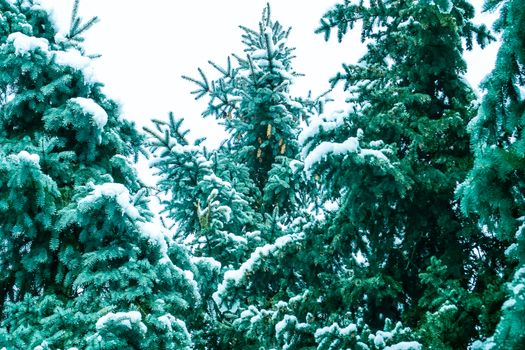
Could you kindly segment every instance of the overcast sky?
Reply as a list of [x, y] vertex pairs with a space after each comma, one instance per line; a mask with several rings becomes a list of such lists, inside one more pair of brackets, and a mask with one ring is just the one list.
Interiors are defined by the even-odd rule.
[[[198, 66], [210, 71], [208, 60], [222, 64], [231, 53], [242, 53], [240, 24], [255, 29], [267, 0], [200, 0], [190, 1], [156, 0], [143, 1], [133, 0], [83, 0], [80, 5], [80, 15], [86, 19], [96, 15], [101, 19], [87, 34], [85, 46], [88, 54], [102, 54], [94, 63], [98, 79], [106, 85], [106, 93], [121, 103], [125, 117], [136, 121], [139, 126], [147, 125], [151, 118], [165, 118], [170, 110], [186, 119], [186, 125], [192, 129], [195, 137], [206, 136], [212, 140], [211, 145], [216, 144], [221, 137], [216, 128], [209, 127], [212, 120], [203, 121], [200, 117], [205, 101], [196, 102], [190, 92], [194, 86], [182, 79], [181, 75], [196, 76]], [[296, 48], [295, 68], [306, 76], [297, 80], [294, 93], [305, 94], [310, 90], [316, 95], [329, 88], [328, 79], [338, 71], [342, 63], [356, 62], [362, 52], [358, 33], [348, 35], [341, 45], [334, 39], [326, 43], [321, 35], [313, 34], [322, 16], [337, 0], [280, 0], [271, 2], [272, 17], [287, 27], [293, 27], [288, 44]], [[482, 52], [478, 50], [467, 55], [470, 69], [467, 79], [475, 86], [492, 69], [494, 58], [494, 47]], [[54, 9], [56, 22], [63, 28], [68, 28], [73, 0], [42, 0]], [[342, 105], [342, 94], [335, 96], [340, 102], [333, 106]], [[478, 7], [482, 0], [472, 0]]]

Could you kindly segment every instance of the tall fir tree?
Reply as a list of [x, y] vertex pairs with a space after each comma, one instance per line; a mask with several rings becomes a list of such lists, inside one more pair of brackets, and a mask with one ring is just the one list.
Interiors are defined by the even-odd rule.
[[151, 223], [151, 214], [147, 208], [143, 188], [129, 158], [141, 152], [142, 137], [132, 123], [121, 118], [118, 105], [102, 93], [102, 85], [95, 79], [90, 59], [81, 48], [82, 35], [97, 19], [83, 23], [78, 16], [79, 1], [75, 1], [71, 27], [68, 33], [58, 32], [47, 11], [35, 0], [10, 1], [0, 0], [0, 269], [0, 348], [13, 349], [102, 348], [106, 349], [127, 348], [190, 348], [191, 341], [181, 317], [200, 300], [190, 270], [191, 265], [184, 249], [165, 238], [161, 230]]
[[299, 149], [297, 142], [298, 129], [300, 121], [308, 118], [314, 104], [311, 100], [294, 97], [290, 94], [290, 87], [296, 77], [300, 75], [292, 68], [293, 49], [286, 44], [291, 29], [286, 29], [278, 22], [271, 19], [270, 6], [266, 5], [257, 31], [241, 26], [243, 33], [244, 55], [233, 55], [237, 65], [232, 65], [230, 57], [225, 67], [209, 62], [221, 76], [210, 83], [200, 68], [200, 79], [184, 77], [198, 86], [194, 92], [197, 99], [205, 96], [209, 97], [208, 108], [204, 111], [203, 116], [213, 115], [221, 121], [229, 135], [225, 142], [235, 155], [235, 161], [247, 165], [251, 178], [261, 193], [256, 204], [261, 213], [271, 213], [275, 208], [284, 213], [297, 207], [299, 185], [291, 175], [290, 162], [298, 159]]
[[487, 235], [495, 235], [507, 248], [506, 253], [515, 269], [508, 283], [507, 299], [503, 305], [501, 312], [501, 318], [493, 338], [485, 343], [499, 349], [521, 349], [525, 347], [525, 335], [523, 331], [525, 323], [525, 228], [524, 224], [525, 212], [525, 138], [523, 134], [525, 109], [525, 9], [521, 1], [509, 0], [485, 1], [484, 11], [494, 11], [500, 7], [500, 16], [494, 25], [494, 29], [501, 34], [501, 42], [494, 69], [482, 83], [484, 94], [478, 114], [469, 124], [475, 159], [474, 165], [467, 178], [458, 188], [458, 194], [461, 199], [462, 209], [466, 214], [475, 213], [479, 216], [480, 224]]
[[[297, 73], [292, 69], [293, 49], [286, 45], [289, 31], [271, 19], [269, 5], [264, 10], [257, 31], [242, 26], [245, 56], [234, 55], [235, 65], [229, 58], [226, 67], [211, 63], [221, 76], [210, 82], [199, 68], [200, 79], [186, 78], [197, 85], [197, 99], [207, 95], [210, 99], [203, 116], [214, 116], [222, 122], [229, 136], [217, 150], [207, 150], [199, 140], [191, 144], [181, 128], [182, 121], [172, 118], [167, 122], [155, 121], [155, 128], [150, 129], [152, 149], [157, 156], [153, 163], [160, 176], [159, 189], [167, 195], [165, 202], [167, 214], [176, 222], [177, 235], [191, 245], [195, 263], [199, 267], [198, 278], [209, 304], [204, 312], [203, 348], [240, 348], [252, 343], [243, 340], [242, 333], [235, 320], [246, 307], [267, 296], [255, 288], [234, 299], [243, 301], [234, 314], [227, 312], [223, 305], [217, 305], [212, 297], [225, 272], [239, 270], [265, 247], [270, 247], [287, 232], [283, 225], [289, 225], [307, 202], [304, 178], [301, 174], [297, 138], [299, 122], [310, 114], [314, 104], [310, 100], [291, 97], [289, 90]], [[262, 276], [256, 284], [263, 287], [270, 283], [277, 289], [284, 288], [283, 275], [271, 283], [271, 275]], [[237, 289], [231, 289], [231, 293], [237, 293]], [[260, 343], [265, 346], [271, 343]]]
[[327, 264], [332, 264], [338, 288], [324, 292], [328, 307], [339, 313], [360, 311], [371, 329], [381, 329], [386, 319], [401, 320], [410, 327], [415, 327], [424, 346], [443, 349], [464, 348], [480, 332], [488, 334], [496, 322], [490, 314], [502, 299], [498, 288], [503, 261], [501, 246], [494, 238], [485, 236], [474, 220], [462, 216], [453, 196], [456, 184], [463, 181], [472, 163], [466, 126], [475, 111], [474, 94], [462, 77], [467, 68], [462, 56], [464, 42], [469, 50], [475, 40], [483, 46], [491, 37], [485, 27], [473, 25], [474, 8], [466, 1], [381, 0], [372, 2], [346, 1], [337, 5], [324, 15], [318, 30], [327, 40], [333, 30], [341, 42], [348, 30], [360, 25], [362, 42], [366, 42], [367, 51], [357, 64], [344, 64], [342, 72], [332, 79], [332, 85], [342, 82], [349, 93], [350, 111], [316, 121], [301, 134], [306, 172], [321, 183], [323, 199], [336, 202], [337, 209], [328, 216], [328, 227], [322, 235], [329, 252]]

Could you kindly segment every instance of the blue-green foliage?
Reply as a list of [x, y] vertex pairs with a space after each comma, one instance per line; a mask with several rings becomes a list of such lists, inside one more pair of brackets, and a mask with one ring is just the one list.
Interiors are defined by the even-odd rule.
[[[202, 144], [202, 139], [190, 144], [186, 132], [181, 129], [182, 120], [176, 120], [171, 116], [168, 122], [155, 121], [155, 128], [147, 130], [152, 136], [150, 143], [157, 158], [152, 163], [160, 175], [159, 188], [166, 196], [164, 202], [167, 214], [176, 224], [176, 236], [190, 245], [198, 271], [196, 277], [209, 301], [204, 311], [200, 337], [207, 344], [196, 344], [200, 347], [227, 348], [247, 346], [251, 343], [241, 339], [243, 331], [236, 320], [244, 309], [264, 296], [256, 285], [265, 288], [271, 276], [258, 275], [259, 269], [270, 270], [271, 256], [253, 271], [253, 278], [245, 281], [251, 286], [246, 294], [236, 295], [237, 288], [227, 289], [233, 299], [243, 299], [234, 314], [225, 315], [224, 305], [211, 298], [226, 271], [236, 271], [265, 247], [273, 246], [274, 242], [288, 233], [284, 225], [290, 224], [310, 202], [300, 160], [297, 137], [301, 120], [308, 119], [315, 104], [311, 100], [291, 97], [289, 88], [297, 74], [292, 67], [293, 49], [286, 45], [289, 31], [271, 19], [268, 6], [256, 31], [242, 26], [244, 50], [243, 55], [234, 55], [235, 65], [229, 58], [225, 67], [211, 63], [219, 74], [219, 78], [209, 82], [203, 71], [199, 69], [200, 79], [185, 78], [197, 85], [196, 97], [209, 96], [209, 105], [202, 115], [216, 117], [230, 135], [217, 150], [208, 150]], [[285, 286], [285, 281], [280, 276], [270, 283], [276, 292]]]
[[105, 96], [93, 74], [90, 57], [83, 52], [81, 34], [97, 20], [84, 23], [77, 17], [78, 5], [76, 0], [70, 33], [58, 33], [47, 12], [37, 1], [2, 1], [0, 5], [0, 269], [0, 346], [9, 349], [62, 349], [71, 347], [105, 349], [182, 349], [191, 347], [191, 338], [181, 317], [201, 301], [185, 249], [169, 240], [161, 227], [152, 223], [152, 215], [147, 208], [147, 196], [129, 158], [136, 157], [141, 150], [142, 137], [130, 122], [121, 119], [117, 104]]
[[234, 55], [235, 65], [229, 57], [225, 68], [210, 62], [220, 75], [218, 79], [209, 82], [202, 70], [199, 68], [200, 79], [184, 77], [197, 85], [196, 98], [209, 97], [208, 108], [204, 111], [203, 116], [212, 115], [221, 121], [230, 136], [225, 142], [235, 155], [235, 161], [248, 167], [252, 179], [263, 196], [259, 204], [264, 212], [271, 212], [277, 205], [280, 211], [288, 211], [302, 203], [297, 203], [298, 187], [297, 181], [290, 176], [290, 162], [298, 159], [299, 149], [297, 140], [299, 121], [308, 119], [314, 106], [314, 101], [290, 96], [290, 87], [298, 73], [292, 68], [293, 49], [286, 44], [291, 29], [286, 29], [278, 22], [271, 19], [269, 6], [267, 6], [256, 30], [241, 26], [244, 51], [243, 55]]
[[255, 223], [261, 220], [259, 214], [253, 209], [254, 193], [258, 193], [248, 174], [248, 170], [241, 164], [235, 166], [227, 149], [210, 151], [201, 145], [201, 141], [191, 144], [187, 137], [188, 131], [181, 130], [182, 119], [177, 120], [171, 115], [168, 123], [156, 121], [156, 130], [148, 130], [152, 136], [151, 147], [157, 156], [153, 163], [160, 177], [158, 185], [159, 190], [168, 194], [163, 203], [168, 216], [177, 223], [176, 238], [181, 242], [191, 245], [194, 256], [205, 256], [214, 258], [225, 267], [239, 265], [245, 257], [249, 244], [247, 235], [255, 227]]
[[[461, 200], [462, 208], [465, 213], [476, 213], [479, 217], [479, 222], [487, 233], [496, 235], [502, 243], [509, 246], [506, 252], [508, 257], [516, 267], [507, 285], [507, 299], [503, 305], [501, 318], [493, 338], [486, 341], [487, 348], [494, 346], [498, 349], [522, 349], [525, 345], [525, 334], [522, 329], [525, 322], [525, 238], [523, 221], [525, 216], [525, 139], [523, 135], [525, 106], [525, 74], [523, 68], [525, 64], [525, 10], [521, 1], [509, 0], [495, 0], [485, 2], [485, 9], [490, 12], [500, 7], [500, 16], [494, 25], [495, 30], [501, 33], [502, 38], [494, 69], [482, 83], [484, 94], [478, 114], [469, 124], [475, 158], [474, 165], [467, 178], [459, 187], [457, 192]], [[474, 348], [483, 347], [479, 342]]]
[[482, 46], [493, 39], [485, 27], [473, 24], [474, 8], [465, 0], [344, 0], [324, 14], [318, 31], [328, 39], [334, 30], [340, 42], [348, 32], [359, 26], [367, 51], [357, 64], [346, 64], [330, 82], [343, 84], [348, 93], [348, 111], [317, 115], [318, 102], [292, 96], [289, 88], [299, 74], [292, 69], [293, 51], [287, 42], [290, 31], [271, 19], [268, 5], [256, 30], [241, 26], [244, 52], [227, 59], [226, 67], [211, 63], [219, 77], [211, 82], [200, 68], [198, 79], [183, 77], [196, 85], [195, 96], [210, 98], [204, 114], [220, 121], [230, 136], [216, 149], [206, 149], [204, 140], [191, 141], [182, 119], [154, 120], [147, 142], [159, 180], [156, 190], [172, 229], [171, 235], [148, 208], [148, 191], [138, 178], [131, 161], [143, 151], [144, 137], [120, 116], [119, 106], [102, 92], [82, 43], [82, 34], [98, 21], [96, 17], [84, 23], [78, 15], [79, 1], [75, 0], [69, 32], [60, 33], [38, 0], [0, 0], [0, 349], [318, 349], [523, 349], [525, 342], [525, 189], [523, 121], [525, 113], [525, 9], [521, 0], [486, 0], [485, 10], [501, 9], [495, 28], [503, 37], [494, 71], [483, 81], [484, 96], [478, 109], [473, 92], [462, 77], [467, 68], [461, 53], [476, 42]]
[[[501, 301], [492, 299], [493, 285], [501, 286], [502, 251], [495, 239], [485, 236], [474, 220], [462, 216], [455, 201], [454, 192], [456, 185], [464, 179], [472, 162], [466, 125], [475, 113], [474, 94], [462, 77], [467, 68], [462, 56], [463, 46], [471, 48], [475, 39], [482, 47], [490, 38], [487, 28], [473, 24], [474, 8], [466, 1], [379, 0], [375, 1], [343, 1], [325, 13], [318, 31], [328, 37], [335, 31], [340, 42], [349, 30], [360, 28], [362, 41], [366, 43], [367, 51], [356, 64], [344, 64], [342, 71], [332, 79], [332, 85], [342, 83], [348, 92], [349, 111], [313, 123], [300, 137], [305, 150], [305, 169], [320, 181], [323, 199], [336, 202], [340, 205], [329, 218], [325, 238], [334, 256], [330, 262], [341, 275], [336, 278], [342, 292], [333, 291], [330, 296], [355, 313], [355, 307], [362, 307], [364, 321], [372, 330], [382, 327], [385, 318], [401, 321], [412, 328], [420, 327], [417, 332], [423, 345], [439, 349], [465, 348], [481, 329], [487, 335], [494, 326], [494, 319], [481, 327], [478, 315], [484, 315]], [[443, 263], [443, 278], [448, 283], [438, 289], [427, 281], [424, 273], [436, 258]], [[428, 319], [452, 303], [460, 310], [441, 323]], [[483, 258], [473, 252], [474, 247], [479, 251]], [[469, 296], [468, 301], [459, 297]]]

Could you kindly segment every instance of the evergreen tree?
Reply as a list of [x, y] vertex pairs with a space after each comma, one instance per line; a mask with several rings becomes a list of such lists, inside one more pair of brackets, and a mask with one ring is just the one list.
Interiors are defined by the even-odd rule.
[[[349, 29], [361, 23], [361, 40], [367, 42], [367, 51], [357, 64], [343, 65], [343, 71], [331, 80], [333, 85], [342, 82], [349, 93], [350, 111], [313, 122], [301, 135], [306, 173], [321, 183], [323, 200], [334, 201], [338, 207], [327, 219], [328, 227], [321, 238], [331, 253], [325, 264], [332, 264], [336, 288], [326, 292], [334, 313], [356, 312], [362, 307], [364, 321], [372, 329], [381, 329], [386, 319], [401, 320], [410, 327], [416, 327], [424, 345], [443, 349], [464, 348], [480, 329], [486, 335], [495, 324], [488, 315], [499, 302], [492, 287], [499, 284], [503, 261], [498, 241], [484, 235], [472, 219], [463, 217], [454, 201], [454, 191], [457, 183], [463, 180], [472, 163], [466, 126], [475, 111], [472, 92], [462, 77], [467, 67], [462, 57], [464, 39], [468, 49], [472, 47], [474, 38], [483, 46], [490, 37], [485, 27], [473, 25], [474, 8], [465, 1], [431, 1], [397, 0], [393, 1], [356, 2], [344, 1], [326, 13], [318, 30], [327, 40], [334, 29], [340, 41]], [[436, 286], [432, 281], [443, 281]]]
[[525, 227], [523, 223], [525, 216], [525, 159], [524, 155], [525, 139], [523, 135], [525, 104], [525, 71], [525, 10], [521, 1], [506, 0], [485, 1], [484, 11], [493, 11], [500, 7], [500, 16], [493, 28], [502, 35], [501, 44], [494, 69], [482, 83], [485, 93], [477, 116], [471, 120], [469, 126], [475, 158], [474, 166], [466, 180], [459, 186], [458, 191], [463, 211], [468, 214], [473, 212], [479, 215], [479, 222], [487, 235], [495, 235], [504, 245], [510, 245], [506, 251], [512, 266], [516, 266], [508, 284], [507, 298], [501, 310], [501, 318], [493, 338], [486, 342], [498, 349], [522, 349], [525, 345], [524, 324], [525, 320]]
[[[156, 151], [157, 158], [153, 162], [160, 176], [158, 187], [168, 194], [164, 203], [169, 216], [177, 221], [175, 236], [189, 246], [195, 255], [192, 259], [197, 269], [196, 278], [200, 287], [201, 294], [207, 305], [202, 315], [203, 319], [192, 328], [197, 347], [230, 348], [247, 348], [255, 344], [268, 348], [272, 344], [277, 345], [274, 328], [283, 316], [287, 319], [294, 314], [278, 312], [269, 324], [258, 330], [260, 323], [247, 321], [245, 308], [270, 315], [275, 313], [270, 309], [277, 307], [283, 312], [282, 304], [296, 293], [303, 292], [305, 283], [302, 277], [294, 278], [294, 266], [296, 262], [301, 234], [298, 230], [308, 220], [298, 220], [292, 226], [298, 232], [293, 232], [274, 220], [268, 220], [261, 225], [262, 217], [253, 207], [253, 199], [259, 192], [251, 180], [246, 165], [236, 162], [228, 147], [210, 151], [199, 145], [191, 144], [186, 137], [187, 131], [181, 131], [182, 120], [175, 120], [172, 115], [168, 123], [156, 121], [156, 130], [150, 130], [151, 144]], [[271, 243], [264, 244], [257, 228], [276, 231], [279, 236], [286, 235]], [[295, 176], [300, 176], [303, 163], [296, 161], [292, 170]], [[240, 280], [232, 284], [231, 275], [238, 275]], [[212, 296], [221, 281], [221, 292]], [[250, 255], [248, 248], [258, 246]], [[313, 334], [310, 328], [309, 337], [313, 343]], [[303, 339], [297, 339], [295, 343], [304, 344]], [[295, 300], [290, 305], [301, 305]], [[309, 213], [302, 213], [304, 217], [309, 217]], [[264, 323], [267, 318], [259, 318]], [[276, 298], [268, 299], [272, 294]]]
[[0, 269], [0, 346], [8, 349], [105, 348], [189, 348], [191, 341], [180, 316], [198, 302], [198, 293], [190, 272], [191, 266], [183, 248], [166, 239], [160, 229], [151, 223], [152, 217], [146, 206], [143, 188], [129, 159], [141, 151], [142, 137], [131, 123], [120, 118], [118, 105], [104, 95], [81, 45], [81, 36], [97, 19], [83, 23], [77, 15], [79, 1], [75, 2], [71, 28], [67, 34], [58, 33], [47, 12], [36, 0], [10, 1], [0, 0]]
[[220, 120], [229, 134], [229, 138], [225, 142], [235, 155], [235, 162], [245, 164], [248, 168], [253, 181], [263, 196], [257, 199], [256, 205], [261, 213], [271, 213], [276, 207], [282, 212], [290, 211], [299, 204], [296, 197], [300, 186], [291, 175], [290, 163], [298, 158], [299, 151], [297, 136], [300, 120], [308, 118], [313, 105], [312, 101], [290, 96], [289, 89], [295, 78], [300, 75], [292, 69], [293, 49], [286, 44], [290, 29], [285, 29], [279, 22], [271, 20], [269, 4], [263, 12], [258, 29], [254, 30], [241, 26], [245, 57], [234, 55], [237, 65], [233, 66], [229, 57], [225, 68], [211, 62], [209, 63], [220, 73], [220, 78], [210, 82], [200, 68], [201, 80], [185, 77], [198, 86], [194, 93], [197, 99], [207, 95], [209, 99], [208, 108], [204, 111], [203, 116], [213, 115]]
[[[73, 302], [79, 322], [89, 325], [89, 331], [96, 324], [96, 332], [88, 335], [88, 349], [108, 348], [167, 349], [190, 349], [191, 342], [185, 324], [174, 315], [181, 315], [199, 302], [198, 291], [191, 272], [183, 270], [173, 264], [184, 262], [170, 251], [164, 233], [155, 225], [147, 221], [149, 212], [142, 210], [145, 204], [140, 191], [133, 199], [124, 185], [110, 182], [78, 189], [77, 200], [64, 209], [59, 228], [79, 229], [79, 241], [83, 246], [83, 252], [73, 286], [74, 290], [80, 291]], [[172, 249], [182, 249], [171, 244]]]
[[261, 218], [253, 209], [253, 197], [258, 191], [250, 179], [247, 168], [240, 164], [233, 163], [228, 151], [223, 149], [209, 151], [201, 145], [202, 140], [198, 140], [192, 145], [187, 137], [189, 130], [181, 130], [183, 119], [176, 120], [171, 114], [168, 122], [155, 121], [155, 130], [147, 129], [152, 137], [150, 141], [151, 148], [156, 158], [152, 163], [159, 175], [158, 189], [168, 195], [162, 202], [168, 215], [176, 224], [175, 236], [177, 240], [191, 246], [194, 257], [210, 257], [218, 261], [222, 266], [236, 268], [245, 259], [248, 248], [247, 237]]
[[[243, 301], [232, 314], [224, 307], [229, 301], [217, 305], [211, 297], [225, 272], [239, 270], [265, 247], [274, 246], [275, 241], [287, 233], [284, 225], [290, 224], [307, 203], [304, 178], [301, 174], [297, 136], [300, 119], [308, 117], [313, 107], [313, 102], [289, 96], [289, 88], [296, 75], [291, 66], [292, 50], [286, 43], [289, 33], [277, 22], [271, 21], [269, 5], [264, 11], [257, 31], [242, 26], [246, 57], [235, 55], [236, 65], [229, 58], [226, 68], [210, 63], [221, 75], [216, 81], [208, 81], [203, 71], [199, 69], [201, 79], [185, 78], [197, 84], [197, 99], [207, 95], [211, 99], [203, 116], [216, 116], [223, 124], [230, 135], [217, 150], [208, 150], [202, 146], [202, 139], [190, 144], [181, 126], [182, 121], [172, 118], [166, 123], [155, 120], [155, 129], [150, 129], [152, 150], [156, 155], [153, 165], [160, 175], [159, 190], [166, 194], [165, 207], [169, 217], [175, 221], [177, 230], [176, 236], [190, 245], [198, 271], [197, 276], [204, 298], [209, 300], [207, 307], [203, 312], [203, 322], [194, 333], [202, 334], [203, 343], [197, 346], [212, 348], [243, 348], [252, 343], [242, 340], [242, 327], [237, 319], [240, 313], [252, 304], [263, 306], [262, 300], [269, 297], [256, 288], [251, 288], [247, 293], [232, 298]], [[288, 272], [271, 282], [275, 292], [284, 287]], [[261, 278], [256, 284], [265, 288], [271, 276]], [[233, 288], [228, 291], [235, 294], [237, 289]], [[266, 346], [271, 343], [263, 343], [259, 346]]]
[[203, 309], [198, 312], [191, 326], [197, 348], [218, 348], [222, 342], [221, 334], [225, 331], [223, 325], [217, 318], [218, 310], [211, 296], [220, 281], [225, 270], [237, 268], [247, 257], [250, 247], [259, 244], [260, 236], [257, 225], [263, 217], [254, 210], [254, 198], [259, 191], [250, 178], [247, 167], [234, 162], [228, 149], [207, 150], [202, 144], [203, 139], [192, 143], [187, 138], [188, 130], [182, 130], [182, 119], [175, 119], [171, 113], [168, 122], [154, 120], [155, 129], [146, 129], [151, 136], [149, 143], [154, 157], [152, 164], [155, 168], [159, 177], [157, 185], [165, 212], [174, 223], [174, 237], [176, 241], [189, 247], [196, 272], [195, 278], [198, 283], [203, 302]]

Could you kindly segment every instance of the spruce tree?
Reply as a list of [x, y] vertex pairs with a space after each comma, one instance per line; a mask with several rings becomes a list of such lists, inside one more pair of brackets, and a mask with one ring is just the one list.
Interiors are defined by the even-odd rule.
[[191, 342], [181, 316], [200, 301], [190, 270], [191, 264], [183, 248], [168, 240], [160, 228], [152, 224], [152, 216], [146, 206], [145, 192], [131, 161], [141, 150], [142, 137], [132, 123], [121, 118], [118, 105], [102, 93], [102, 85], [95, 79], [90, 59], [81, 48], [82, 35], [97, 19], [84, 22], [77, 16], [79, 2], [75, 1], [71, 28], [68, 33], [59, 33], [45, 9], [35, 0], [12, 1], [0, 0], [0, 269], [0, 346], [7, 349], [120, 348], [190, 348]]
[[475, 213], [479, 216], [479, 222], [487, 236], [495, 235], [507, 248], [506, 253], [510, 261], [510, 265], [515, 267], [507, 285], [507, 299], [501, 308], [501, 318], [493, 338], [485, 343], [499, 349], [520, 349], [525, 347], [525, 335], [523, 331], [525, 322], [525, 228], [524, 224], [525, 206], [524, 196], [525, 190], [525, 160], [524, 153], [525, 139], [523, 135], [525, 104], [525, 73], [523, 69], [525, 65], [525, 10], [520, 0], [485, 1], [484, 11], [493, 11], [500, 8], [500, 16], [494, 25], [494, 29], [501, 34], [501, 46], [498, 52], [494, 69], [482, 83], [484, 94], [478, 114], [469, 124], [475, 159], [474, 165], [467, 178], [458, 188], [458, 194], [461, 199], [462, 209], [466, 214]]
[[184, 77], [198, 86], [194, 92], [197, 99], [205, 96], [209, 97], [208, 108], [204, 111], [203, 116], [213, 115], [221, 121], [229, 135], [225, 142], [234, 154], [236, 162], [245, 164], [248, 168], [252, 179], [261, 194], [256, 204], [261, 213], [270, 213], [276, 208], [283, 213], [291, 210], [299, 204], [296, 197], [300, 186], [291, 175], [290, 162], [298, 159], [299, 149], [297, 142], [298, 127], [301, 120], [307, 119], [314, 104], [310, 100], [291, 96], [289, 90], [298, 74], [292, 67], [293, 49], [286, 44], [291, 29], [284, 28], [279, 22], [271, 20], [270, 8], [267, 4], [258, 27], [255, 31], [241, 25], [244, 48], [244, 55], [234, 55], [235, 65], [229, 57], [225, 68], [210, 62], [220, 75], [218, 79], [209, 82], [200, 68], [200, 79]]
[[[238, 271], [267, 247], [280, 246], [280, 242], [289, 240], [287, 227], [308, 203], [301, 168], [297, 138], [299, 124], [302, 118], [308, 118], [314, 105], [310, 100], [292, 97], [288, 91], [297, 74], [291, 67], [293, 49], [286, 45], [289, 31], [271, 19], [268, 5], [256, 31], [242, 26], [245, 55], [234, 55], [234, 64], [229, 58], [226, 67], [211, 63], [221, 76], [210, 82], [200, 68], [200, 79], [184, 77], [197, 85], [196, 98], [209, 96], [209, 105], [202, 115], [213, 116], [222, 122], [229, 135], [217, 150], [207, 150], [200, 139], [191, 144], [181, 126], [182, 121], [171, 117], [168, 122], [155, 121], [155, 128], [150, 129], [152, 149], [156, 155], [153, 165], [160, 175], [159, 188], [166, 196], [164, 202], [167, 214], [176, 222], [176, 235], [190, 245], [198, 271], [197, 276], [204, 298], [210, 300], [207, 309], [203, 310], [203, 322], [196, 333], [202, 334], [203, 348], [247, 348], [254, 344], [253, 336], [243, 340], [244, 329], [238, 318], [241, 313], [253, 303], [258, 308], [267, 306], [262, 301], [270, 297], [262, 289], [271, 284], [272, 294], [286, 287], [286, 280], [291, 272], [288, 268], [284, 274], [261, 274], [254, 278], [252, 286], [245, 293], [234, 287], [227, 290], [232, 296], [224, 296], [224, 303], [211, 297], [219, 283], [228, 284], [223, 278], [224, 272]], [[266, 256], [269, 260], [258, 267], [266, 271], [271, 264], [271, 256]], [[266, 342], [256, 343], [265, 348], [274, 342], [273, 337]], [[238, 303], [233, 313], [227, 305], [231, 302]], [[273, 265], [272, 272], [278, 269]]]
[[168, 195], [162, 201], [167, 214], [176, 224], [175, 239], [190, 246], [194, 256], [199, 257], [205, 256], [215, 259], [224, 267], [236, 268], [244, 260], [248, 247], [247, 237], [255, 226], [253, 223], [260, 221], [260, 217], [253, 209], [254, 192], [258, 193], [248, 174], [248, 170], [241, 164], [234, 164], [226, 150], [208, 150], [200, 144], [204, 140], [198, 140], [192, 144], [188, 139], [188, 130], [182, 130], [183, 119], [176, 119], [171, 113], [168, 122], [155, 121], [155, 129], [147, 129], [151, 136], [150, 145], [155, 157], [152, 163], [159, 176], [158, 189]]
[[480, 329], [486, 335], [494, 325], [487, 315], [500, 300], [492, 293], [500, 281], [499, 273], [503, 263], [498, 241], [484, 235], [473, 219], [462, 217], [454, 197], [455, 185], [463, 180], [472, 163], [466, 126], [475, 111], [474, 94], [462, 77], [467, 68], [462, 56], [463, 42], [471, 49], [474, 39], [483, 46], [491, 37], [485, 27], [473, 25], [474, 8], [465, 1], [397, 1], [341, 2], [325, 14], [317, 31], [328, 39], [334, 30], [340, 42], [348, 31], [361, 24], [361, 37], [368, 50], [357, 64], [344, 64], [342, 72], [332, 79], [333, 86], [342, 82], [349, 93], [349, 111], [316, 121], [301, 134], [306, 172], [320, 183], [324, 200], [334, 201], [338, 207], [327, 218], [328, 227], [322, 235], [328, 251], [337, 289], [322, 291], [334, 314], [361, 311], [364, 321], [372, 329], [381, 329], [386, 319], [399, 320], [417, 330], [423, 345], [444, 349], [465, 348]]

